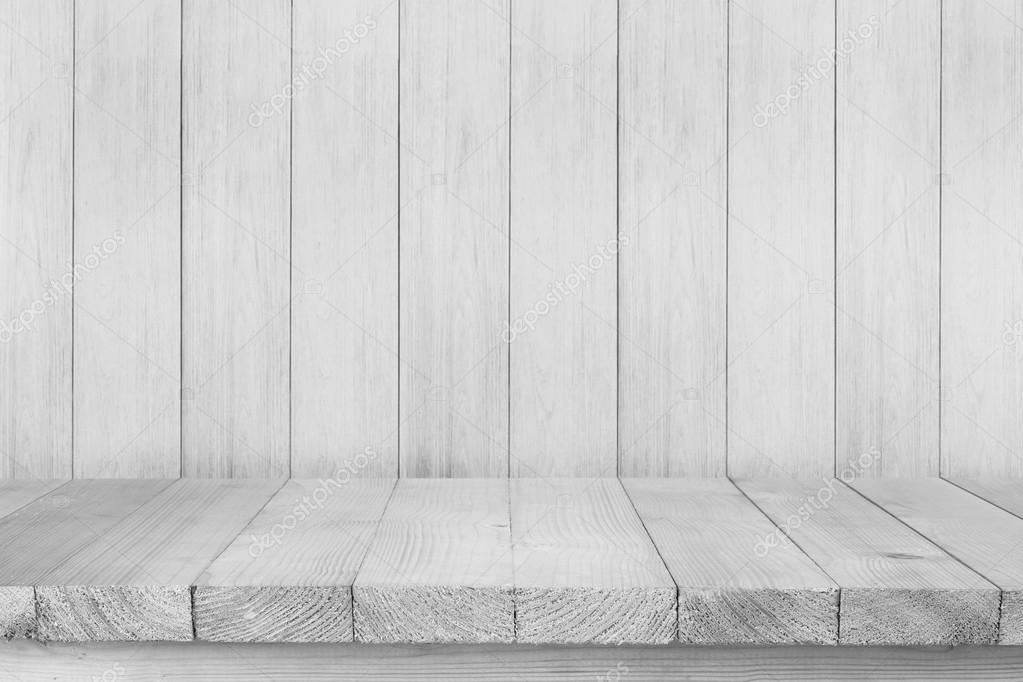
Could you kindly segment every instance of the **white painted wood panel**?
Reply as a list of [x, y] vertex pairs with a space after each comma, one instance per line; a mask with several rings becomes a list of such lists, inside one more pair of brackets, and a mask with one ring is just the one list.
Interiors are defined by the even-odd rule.
[[617, 257], [616, 125], [617, 3], [611, 0], [584, 0], [570, 3], [518, 0], [512, 4], [512, 32], [511, 221], [510, 390], [511, 472], [520, 476], [614, 476], [617, 468]]
[[75, 206], [74, 265], [77, 278], [74, 290], [74, 469], [75, 477], [177, 477], [180, 472], [180, 228], [180, 74], [181, 17], [178, 3], [148, 3], [140, 6], [136, 0], [82, 0], [75, 5]]
[[508, 2], [410, 0], [401, 4], [401, 332], [401, 474], [409, 476], [504, 476], [508, 469], [508, 348], [503, 339], [508, 306], [509, 41]]
[[6, 0], [0, 3], [0, 102], [0, 436], [0, 478], [54, 478], [72, 475], [72, 402], [71, 353], [72, 297], [68, 264], [72, 258], [72, 107], [73, 17], [71, 0]]
[[293, 217], [291, 398], [292, 474], [296, 476], [331, 476], [339, 467], [354, 466], [366, 474], [397, 476], [398, 422], [398, 175], [398, 81], [398, 2], [382, 3], [372, 0], [297, 0], [294, 4], [293, 180], [291, 186]]
[[186, 0], [183, 17], [183, 208], [182, 463], [185, 476], [248, 477], [287, 475], [289, 468], [290, 164], [291, 60], [290, 3], [285, 0], [258, 0], [241, 4], [211, 0]]
[[721, 476], [725, 470], [725, 356], [726, 210], [727, 0], [700, 0], [686, 4], [660, 0], [625, 0], [620, 6], [619, 108], [619, 226], [628, 241], [621, 246], [618, 318], [620, 472], [629, 476]]
[[838, 3], [839, 50], [836, 110], [836, 240], [836, 393], [837, 467], [874, 449], [881, 454], [856, 474], [923, 477], [938, 474], [938, 345], [939, 211], [940, 3], [914, 0], [895, 4], [881, 0], [862, 2], [844, 0]]
[[736, 476], [825, 476], [834, 470], [834, 317], [833, 294], [834, 260], [834, 70], [815, 70], [817, 59], [834, 45], [835, 17], [833, 3], [796, 0], [753, 0], [730, 5], [728, 248], [728, 471]]
[[1023, 475], [1023, 221], [1023, 85], [1023, 1], [995, 0], [979, 3], [962, 0], [946, 0], [943, 5], [942, 167], [942, 221], [941, 320], [942, 354], [941, 466], [943, 475], [958, 477]]

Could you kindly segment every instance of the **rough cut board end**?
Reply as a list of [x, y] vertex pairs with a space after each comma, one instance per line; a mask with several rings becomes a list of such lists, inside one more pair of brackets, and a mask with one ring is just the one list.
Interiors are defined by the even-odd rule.
[[1023, 591], [1004, 591], [1002, 596], [1000, 628], [998, 643], [1004, 645], [1023, 645]]
[[191, 590], [189, 586], [148, 586], [127, 585], [123, 586], [36, 586], [36, 603], [39, 621], [39, 639], [46, 641], [71, 642], [98, 641], [189, 641], [193, 639], [191, 604]]
[[842, 588], [840, 644], [895, 646], [945, 646], [971, 644], [993, 644], [997, 641], [999, 622], [1000, 591], [991, 589], [927, 589]]
[[835, 645], [838, 641], [838, 613], [839, 591], [835, 589], [682, 589], [679, 594], [678, 613], [679, 640], [683, 643], [709, 645], [750, 644], [776, 645], [797, 644]]
[[569, 588], [516, 588], [516, 633], [518, 642], [540, 644], [659, 644], [674, 641], [676, 634], [676, 589], [645, 587], [613, 589], [573, 587]]
[[509, 643], [515, 640], [514, 621], [515, 606], [511, 586], [501, 588], [489, 587], [411, 585], [407, 586], [391, 585], [384, 586], [356, 585], [353, 589], [356, 641], [378, 643]]
[[0, 637], [9, 640], [15, 638], [29, 638], [36, 636], [37, 622], [35, 607], [35, 595], [32, 587], [12, 586], [0, 587]]
[[353, 641], [353, 623], [351, 589], [347, 586], [213, 586], [203, 585], [196, 588], [194, 598], [194, 615], [197, 640], [241, 643], [245, 642], [338, 643]]

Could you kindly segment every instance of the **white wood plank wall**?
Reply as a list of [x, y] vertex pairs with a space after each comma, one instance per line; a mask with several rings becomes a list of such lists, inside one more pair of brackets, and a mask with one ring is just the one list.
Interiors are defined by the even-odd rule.
[[1023, 0], [697, 0], [681, 3], [664, 0], [251, 0], [0, 0], [0, 478], [362, 475], [423, 477], [544, 476], [1013, 476], [1023, 473], [1023, 104]]

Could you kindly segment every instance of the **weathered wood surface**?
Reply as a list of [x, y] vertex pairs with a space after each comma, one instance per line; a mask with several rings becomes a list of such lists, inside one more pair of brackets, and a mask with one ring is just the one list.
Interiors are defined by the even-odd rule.
[[292, 102], [291, 204], [293, 213], [291, 286], [294, 297], [291, 324], [291, 477], [328, 476], [369, 446], [377, 455], [360, 470], [362, 475], [396, 476], [398, 472], [398, 228], [397, 223], [398, 179], [395, 169], [398, 158], [398, 3], [373, 0], [300, 0], [292, 3], [293, 43], [292, 72], [297, 91]]
[[[831, 475], [834, 471], [834, 224], [834, 71], [798, 91], [797, 100], [784, 99], [812, 61], [835, 45], [835, 5], [831, 2], [805, 2], [801, 0], [759, 0], [730, 4], [729, 24], [728, 255], [727, 385], [728, 473], [742, 477]], [[778, 98], [788, 102], [786, 109], [773, 115]]]
[[497, 479], [402, 479], [398, 482], [353, 586], [355, 639], [364, 642], [510, 642], [514, 638], [512, 549], [509, 528], [508, 481]]
[[61, 641], [192, 640], [191, 587], [204, 569], [230, 544], [264, 504], [283, 485], [283, 481], [234, 479], [230, 480], [184, 479], [174, 482], [101, 537], [67, 560], [45, 572], [35, 584], [40, 639]]
[[995, 505], [1023, 519], [1023, 486], [1018, 479], [1003, 478], [957, 478], [949, 479], [952, 483], [969, 491]]
[[856, 489], [891, 514], [983, 576], [1002, 590], [1001, 614], [999, 628], [999, 644], [1023, 644], [1023, 520], [946, 481], [932, 478], [917, 480], [895, 479], [858, 480], [852, 484]]
[[619, 9], [619, 229], [629, 241], [621, 245], [619, 259], [619, 413], [620, 473], [624, 476], [720, 476], [725, 472], [725, 336], [726, 288], [727, 61], [728, 1], [704, 0], [681, 3], [670, 0], [622, 0]]
[[0, 4], [0, 229], [0, 478], [58, 478], [72, 475], [72, 276], [68, 266], [73, 250], [74, 10], [74, 0], [8, 0]]
[[290, 480], [199, 578], [194, 594], [193, 615], [197, 639], [233, 642], [345, 642], [353, 640], [351, 585], [369, 549], [369, 544], [395, 483], [389, 479], [311, 480]]
[[839, 585], [841, 592], [839, 644], [926, 645], [991, 644], [997, 640], [1000, 591], [988, 581], [837, 480], [813, 481], [780, 480], [740, 480], [735, 482], [761, 510]]
[[617, 404], [616, 319], [617, 256], [620, 246], [616, 231], [617, 127], [616, 123], [617, 3], [604, 0], [553, 2], [546, 0], [514, 0], [510, 5], [512, 72], [511, 117], [511, 207], [512, 233], [510, 305], [510, 431], [511, 471], [520, 476], [614, 476], [617, 464], [616, 421]]
[[884, 452], [861, 471], [865, 475], [934, 476], [938, 474], [939, 274], [939, 146], [941, 55], [941, 2], [888, 2], [884, 0], [838, 0], [836, 32], [843, 55], [837, 59], [836, 102], [836, 436], [838, 465], [876, 447]]
[[943, 12], [941, 177], [942, 252], [941, 271], [941, 474], [948, 477], [1023, 476], [1023, 351], [1023, 223], [1019, 220], [1023, 209], [1023, 78], [1023, 46], [1020, 29], [1023, 24], [1023, 0], [945, 0], [940, 4]]
[[1018, 647], [730, 647], [632, 646], [612, 647], [531, 646], [491, 644], [430, 646], [362, 644], [345, 645], [287, 644], [146, 643], [69, 645], [18, 640], [0, 643], [0, 669], [20, 682], [91, 682], [98, 680], [240, 682], [269, 679], [278, 682], [364, 681], [370, 679], [386, 682], [467, 680], [486, 682], [534, 680], [540, 682], [663, 682], [667, 680], [699, 680], [703, 682], [749, 682], [765, 680], [800, 682], [986, 682], [994, 680], [1016, 681], [1023, 678], [1023, 651]]
[[509, 275], [509, 100], [511, 31], [507, 19], [510, 0], [452, 0], [448, 2], [410, 2], [401, 4], [400, 209], [401, 473], [413, 476], [506, 476], [508, 468], [508, 346], [502, 338], [508, 317]]
[[0, 483], [0, 518], [5, 516], [32, 502], [42, 496], [67, 483], [67, 479], [53, 480], [23, 479], [16, 480], [12, 479], [2, 479]]
[[35, 636], [37, 629], [34, 587], [50, 571], [60, 566], [77, 552], [96, 545], [104, 546], [102, 538], [123, 519], [171, 484], [171, 480], [74, 480], [52, 491], [0, 520], [0, 638]]
[[678, 625], [680, 642], [699, 644], [836, 644], [838, 636], [838, 586], [788, 539], [769, 549], [763, 541], [777, 529], [728, 479], [624, 479], [623, 484], [678, 588]]
[[74, 258], [79, 277], [74, 284], [74, 476], [84, 478], [119, 477], [178, 477], [181, 470], [180, 375], [181, 359], [181, 3], [163, 2], [140, 4], [135, 0], [79, 0], [75, 1]]
[[622, 644], [665, 643], [676, 638], [676, 587], [620, 483], [614, 479], [512, 479], [511, 484], [511, 511], [515, 577], [516, 641], [530, 643], [585, 643]]
[[182, 470], [186, 476], [223, 477], [272, 477], [289, 475], [290, 406], [289, 377], [291, 281], [290, 159], [292, 75], [291, 2], [284, 0], [254, 0], [247, 2], [186, 2], [182, 17], [182, 284]]

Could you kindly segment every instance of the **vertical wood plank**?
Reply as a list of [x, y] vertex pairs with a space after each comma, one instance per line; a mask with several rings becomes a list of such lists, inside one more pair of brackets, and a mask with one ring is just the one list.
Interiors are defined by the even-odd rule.
[[1023, 225], [1020, 220], [1023, 204], [1023, 104], [1023, 0], [995, 0], [979, 3], [962, 0], [946, 0], [943, 5], [942, 173], [941, 363], [942, 397], [941, 426], [942, 474], [958, 477], [1023, 475]]
[[724, 376], [726, 215], [725, 206], [727, 74], [727, 0], [703, 0], [682, 4], [661, 0], [624, 0], [620, 8], [621, 25], [619, 72], [620, 228], [629, 241], [621, 246], [620, 264], [619, 357], [620, 472], [629, 476], [717, 476], [725, 474], [725, 385]]
[[401, 473], [410, 476], [502, 476], [507, 474], [508, 406], [508, 348], [502, 339], [508, 310], [508, 167], [509, 36], [507, 0], [487, 4], [473, 0], [411, 0], [401, 3], [401, 226], [400, 231]]
[[834, 3], [756, 0], [730, 4], [729, 134], [728, 377], [728, 472], [742, 476], [820, 476], [834, 471], [834, 311], [833, 302], [834, 246], [834, 113], [833, 68], [818, 73], [814, 65], [834, 44]]
[[938, 343], [939, 213], [940, 4], [919, 0], [894, 4], [883, 0], [858, 1], [842, 0], [838, 4], [839, 67], [837, 87], [836, 270], [836, 392], [837, 466], [875, 448], [880, 454], [862, 475], [933, 476], [938, 474]]
[[183, 305], [183, 469], [186, 476], [253, 477], [286, 475], [289, 467], [290, 149], [290, 107], [295, 88], [289, 79], [291, 56], [290, 1], [258, 0], [242, 4], [207, 0], [186, 0], [183, 21], [184, 200]]
[[398, 324], [397, 124], [398, 2], [384, 3], [373, 0], [297, 0], [294, 4], [294, 76], [295, 86], [293, 136], [293, 290], [291, 383], [292, 473], [296, 476], [331, 475], [347, 461], [371, 448], [373, 456], [360, 469], [371, 475], [397, 476]]
[[585, 0], [569, 3], [517, 0], [512, 6], [512, 151], [512, 228], [510, 334], [510, 394], [512, 471], [519, 476], [576, 476], [615, 475], [617, 463], [617, 252], [616, 129], [617, 3], [612, 0]]
[[10, 0], [0, 3], [0, 71], [4, 78], [0, 94], [0, 292], [0, 438], [0, 478], [53, 478], [70, 476], [72, 467], [71, 380], [71, 285], [68, 264], [72, 257], [72, 102], [73, 20], [71, 0]]
[[178, 3], [139, 3], [135, 0], [83, 0], [76, 5], [75, 94], [75, 211], [74, 412], [75, 477], [172, 477], [180, 474], [180, 29], [180, 10]]

